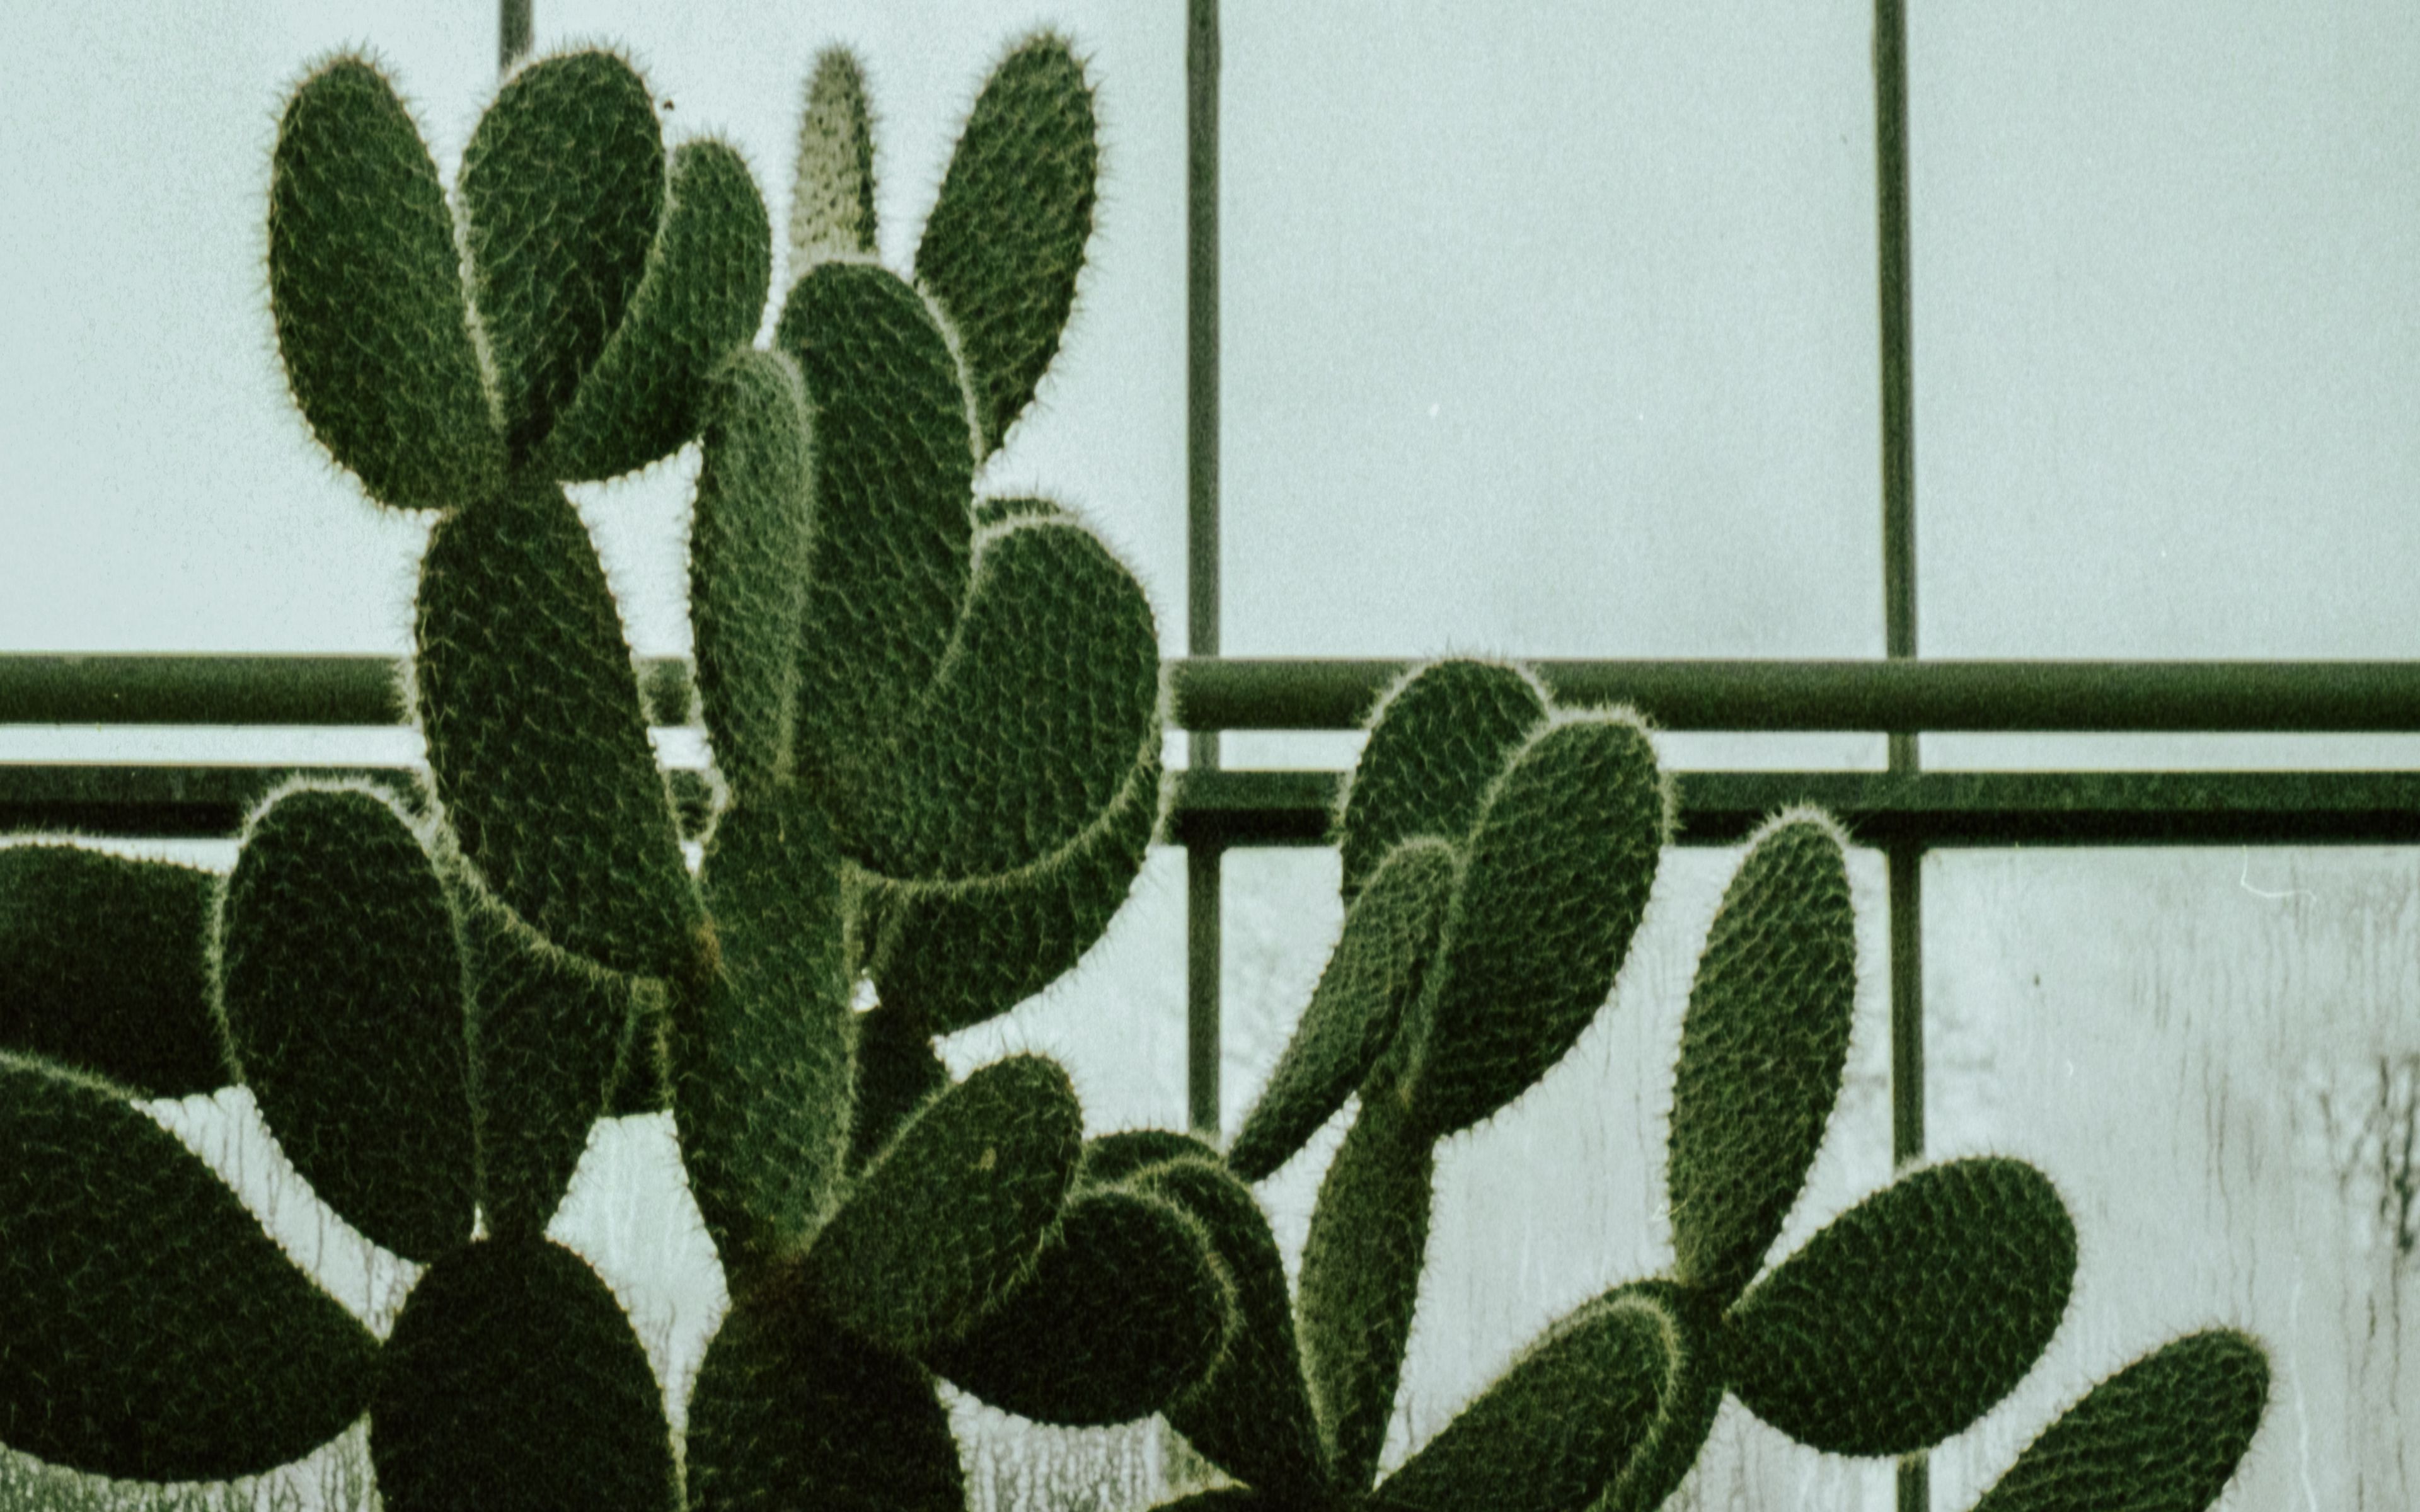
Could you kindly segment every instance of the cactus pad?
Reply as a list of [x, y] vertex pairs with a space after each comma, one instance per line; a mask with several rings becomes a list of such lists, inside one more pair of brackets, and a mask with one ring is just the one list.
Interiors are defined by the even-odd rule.
[[212, 1091], [233, 1080], [210, 1002], [207, 952], [217, 878], [208, 872], [164, 862], [137, 860], [75, 845], [20, 842], [0, 846], [0, 1051], [37, 1056], [99, 1074], [142, 1097], [165, 1098]]
[[997, 1407], [1043, 1423], [1103, 1427], [1146, 1416], [1211, 1366], [1220, 1353], [1231, 1308], [1223, 1276], [1213, 1267], [1206, 1236], [1190, 1217], [1165, 1200], [1116, 1188], [1089, 1191], [1070, 1200], [1027, 1276], [964, 1336], [926, 1354], [927, 1361], [957, 1385]]
[[1336, 834], [1342, 868], [1342, 892], [1348, 905], [1397, 842], [1424, 835], [1462, 843], [1476, 824], [1487, 795], [1512, 755], [1547, 717], [1546, 696], [1532, 676], [1512, 666], [1470, 661], [1444, 661], [1421, 667], [1385, 695], [1371, 717], [1371, 733], [1342, 800]]
[[665, 205], [665, 158], [651, 93], [627, 63], [611, 53], [582, 50], [530, 63], [514, 74], [483, 116], [465, 149], [460, 183], [476, 306], [496, 372], [510, 457], [517, 463], [533, 455], [601, 354], [640, 288]]
[[[1162, 1415], [1207, 1459], [1285, 1504], [1322, 1505], [1329, 1499], [1328, 1450], [1307, 1393], [1284, 1270], [1268, 1221], [1249, 1189], [1222, 1165], [1207, 1161], [1181, 1158], [1138, 1167], [1126, 1175], [1125, 1185], [1172, 1202], [1201, 1224], [1233, 1302], [1234, 1319], [1224, 1353], [1202, 1380], [1165, 1403]], [[1145, 1144], [1104, 1142], [1102, 1169], [1111, 1169], [1149, 1151]], [[1156, 1135], [1159, 1143], [1184, 1136]]]
[[801, 118], [788, 232], [791, 279], [795, 281], [816, 263], [834, 256], [871, 256], [876, 250], [874, 152], [869, 105], [862, 69], [854, 55], [835, 47], [819, 54], [809, 83]]
[[2201, 1512], [2218, 1498], [2252, 1440], [2265, 1412], [2271, 1379], [2267, 1356], [2257, 1343], [2235, 1330], [2214, 1330], [2176, 1339], [2104, 1381], [2037, 1439], [1974, 1508], [1975, 1512]]
[[752, 350], [737, 354], [716, 372], [706, 397], [700, 473], [690, 544], [690, 605], [700, 703], [719, 770], [740, 795], [757, 795], [789, 775], [797, 713], [799, 628], [807, 592], [812, 520], [809, 421], [802, 378], [787, 354]]
[[1427, 1250], [1435, 1171], [1434, 1143], [1411, 1124], [1390, 1097], [1365, 1103], [1324, 1177], [1306, 1242], [1300, 1283], [1304, 1367], [1319, 1417], [1333, 1441], [1335, 1474], [1340, 1486], [1357, 1491], [1370, 1486], [1393, 1411]]
[[522, 1237], [542, 1234], [567, 1189], [595, 1121], [604, 1112], [618, 1072], [633, 1059], [640, 1035], [628, 981], [551, 946], [497, 905], [473, 905], [464, 919], [465, 954], [470, 964], [469, 1069], [480, 1206], [490, 1237]]
[[1081, 1116], [1063, 1069], [1044, 1057], [1021, 1055], [986, 1066], [922, 1107], [874, 1161], [803, 1257], [802, 1280], [817, 1309], [871, 1339], [910, 1353], [960, 1334], [1003, 1293], [1038, 1251], [1069, 1188], [1081, 1149]]
[[768, 293], [771, 250], [768, 212], [747, 166], [736, 148], [718, 140], [685, 143], [671, 156], [667, 201], [643, 278], [625, 316], [546, 443], [542, 461], [549, 475], [566, 481], [608, 478], [631, 471], [671, 453], [696, 433], [701, 392], [712, 365], [754, 337]]
[[1419, 993], [1459, 872], [1453, 847], [1438, 840], [1419, 839], [1399, 843], [1349, 908], [1341, 936], [1299, 1024], [1228, 1154], [1229, 1165], [1247, 1180], [1260, 1181], [1291, 1158], [1362, 1082], [1392, 1039], [1407, 1004]]
[[286, 1257], [230, 1190], [178, 1139], [128, 1102], [128, 1090], [28, 1058], [0, 1055], [0, 1443], [85, 1473], [155, 1481], [230, 1477], [262, 1473], [302, 1456], [346, 1429], [368, 1404], [378, 1349], [373, 1335]]
[[660, 1395], [640, 1342], [612, 1293], [580, 1256], [540, 1238], [484, 1241], [458, 1250], [429, 1269], [411, 1293], [385, 1347], [371, 1412], [369, 1447], [383, 1504], [396, 1512], [478, 1507], [485, 1512], [550, 1512], [576, 1507], [602, 1512], [674, 1512], [679, 1494]]
[[434, 530], [422, 565], [415, 626], [417, 699], [435, 788], [464, 856], [504, 904], [559, 946], [621, 972], [684, 976], [696, 961], [696, 901], [676, 835], [670, 801], [647, 738], [636, 674], [603, 571], [582, 524], [557, 485], [527, 482], [487, 507], [448, 515]]
[[862, 1340], [790, 1297], [736, 1301], [706, 1351], [690, 1402], [686, 1460], [689, 1512], [965, 1512], [966, 1494], [956, 1444], [928, 1373], [914, 1361]]
[[1524, 1091], [1562, 1057], [1606, 1001], [1645, 908], [1668, 827], [1667, 795], [1646, 731], [1633, 715], [1619, 713], [1564, 716], [1539, 731], [1515, 753], [1483, 803], [1422, 1008], [1406, 1092], [1419, 1125], [1440, 1137], [1488, 1117]]
[[1152, 611], [1131, 574], [1081, 525], [1029, 518], [1008, 522], [982, 537], [967, 609], [934, 684], [868, 776], [843, 835], [854, 859], [892, 879], [952, 880], [1000, 873], [1026, 866], [1075, 841], [1114, 800], [1157, 747], [1158, 656]]
[[869, 264], [824, 263], [793, 285], [777, 331], [776, 345], [798, 360], [814, 415], [814, 540], [800, 656], [799, 755], [802, 769], [833, 772], [860, 760], [928, 686], [948, 649], [967, 594], [972, 557], [970, 437], [956, 360], [923, 298], [894, 275]]
[[1032, 397], [1060, 343], [1092, 227], [1098, 156], [1092, 94], [1080, 66], [1064, 39], [1046, 34], [1027, 40], [1000, 63], [970, 113], [917, 253], [916, 273], [953, 321], [972, 375], [985, 454], [995, 449]]
[[1147, 748], [1113, 804], [1066, 847], [1032, 864], [1002, 874], [945, 883], [904, 883], [868, 877], [864, 906], [874, 942], [867, 969], [887, 1002], [915, 1005], [939, 1032], [952, 1032], [995, 1017], [1039, 992], [1067, 971], [1096, 943], [1131, 890], [1157, 825], [1160, 807], [1159, 752]]
[[1874, 1456], [1907, 1454], [1959, 1432], [2002, 1398], [2036, 1362], [2065, 1313], [2076, 1261], [2075, 1234], [2065, 1208], [2046, 1179], [2023, 1162], [1995, 1157], [1956, 1161], [1914, 1171], [1836, 1220], [1740, 1300], [1728, 1318], [1731, 1391], [1759, 1416], [1803, 1443], [1832, 1453]]
[[453, 219], [431, 156], [390, 83], [366, 60], [342, 55], [314, 73], [290, 98], [281, 120], [271, 171], [268, 275], [279, 349], [295, 400], [321, 443], [380, 502], [401, 507], [450, 508], [477, 502], [501, 484], [504, 461], [470, 331]]
[[1376, 1512], [1444, 1512], [1448, 1508], [1485, 1507], [1503, 1512], [1584, 1512], [1645, 1447], [1662, 1412], [1676, 1343], [1667, 1315], [1650, 1302], [1617, 1294], [1590, 1302], [1560, 1321], [1373, 1492], [1367, 1504]]
[[1753, 1278], [1804, 1183], [1837, 1098], [1849, 1041], [1855, 988], [1854, 924], [1841, 835], [1828, 818], [1800, 810], [1783, 815], [1758, 832], [1727, 891], [1697, 968], [1676, 1070], [1668, 1172], [1678, 1279], [1727, 1305]]
[[220, 915], [220, 1001], [229, 1042], [266, 1122], [299, 1172], [332, 1208], [375, 1242], [425, 1264], [472, 1236], [475, 1169], [465, 1059], [463, 974], [454, 913], [418, 837], [383, 796], [362, 787], [298, 787], [274, 797], [249, 821]]
[[675, 989], [671, 1041], [677, 1132], [691, 1187], [725, 1267], [735, 1270], [806, 1242], [819, 1211], [834, 1199], [849, 1127], [849, 1034], [847, 994], [841, 933], [841, 883], [827, 822], [812, 805], [740, 805], [722, 816], [700, 875], [719, 944], [719, 968], [703, 988]]

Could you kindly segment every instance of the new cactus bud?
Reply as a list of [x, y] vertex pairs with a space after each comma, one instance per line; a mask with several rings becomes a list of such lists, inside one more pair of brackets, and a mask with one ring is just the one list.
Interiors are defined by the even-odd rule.
[[818, 55], [808, 84], [799, 136], [789, 227], [790, 275], [794, 282], [816, 263], [833, 257], [869, 257], [876, 252], [874, 144], [863, 68], [845, 49], [832, 48]]

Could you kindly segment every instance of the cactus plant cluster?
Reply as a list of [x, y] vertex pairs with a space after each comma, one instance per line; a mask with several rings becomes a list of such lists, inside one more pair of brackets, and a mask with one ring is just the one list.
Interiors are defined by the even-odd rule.
[[[352, 55], [316, 69], [288, 100], [272, 161], [268, 268], [277, 339], [303, 420], [379, 505], [428, 513], [409, 693], [428, 749], [426, 788], [298, 781], [255, 810], [228, 877], [28, 840], [0, 853], [0, 1443], [80, 1470], [160, 1481], [242, 1476], [294, 1459], [366, 1415], [380, 1492], [390, 1507], [958, 1508], [966, 1492], [938, 1381], [1038, 1421], [1099, 1426], [1160, 1413], [1234, 1482], [1191, 1501], [1277, 1508], [1653, 1507], [1681, 1481], [1726, 1391], [1801, 1442], [1843, 1454], [1895, 1455], [1957, 1433], [2026, 1372], [2066, 1309], [2074, 1235], [2048, 1180], [2012, 1160], [1956, 1162], [1910, 1173], [1767, 1270], [1840, 1085], [1854, 968], [1841, 834], [1819, 814], [1783, 813], [1751, 843], [1701, 961], [1684, 1027], [1670, 1143], [1673, 1273], [1615, 1288], [1562, 1320], [1406, 1464], [1377, 1475], [1424, 1257], [1435, 1150], [1545, 1076], [1605, 1005], [1646, 906], [1671, 810], [1645, 725], [1631, 712], [1561, 708], [1517, 668], [1440, 662], [1385, 699], [1338, 821], [1346, 924], [1292, 1044], [1228, 1150], [1164, 1130], [1085, 1136], [1066, 1073], [1033, 1055], [951, 1076], [933, 1040], [1007, 1011], [1074, 964], [1125, 898], [1159, 816], [1160, 671], [1153, 614], [1132, 576], [1073, 513], [1045, 499], [976, 499], [975, 475], [1032, 399], [1073, 304], [1098, 161], [1089, 84], [1065, 42], [1046, 34], [1013, 48], [975, 102], [907, 280], [878, 262], [864, 77], [834, 53], [810, 81], [789, 225], [791, 280], [767, 348], [753, 347], [771, 280], [771, 221], [741, 156], [712, 139], [665, 148], [648, 88], [611, 52], [575, 51], [522, 66], [476, 126], [452, 198], [391, 84]], [[2223, 1332], [2181, 1340], [2115, 1377], [2046, 1433], [1981, 1504], [1994, 1512], [2204, 1505], [2230, 1475], [2266, 1401], [2266, 1359]], [[546, 1232], [597, 1119], [665, 1108], [731, 1300], [694, 1380], [677, 1453], [643, 1349], [604, 1281]], [[698, 706], [719, 779], [692, 874], [613, 595], [565, 485], [628, 473], [695, 440], [702, 449], [689, 557]], [[312, 1188], [365, 1236], [425, 1267], [381, 1340], [290, 1264], [220, 1180], [134, 1104], [240, 1082]], [[1252, 1190], [1351, 1102], [1294, 1292]]]

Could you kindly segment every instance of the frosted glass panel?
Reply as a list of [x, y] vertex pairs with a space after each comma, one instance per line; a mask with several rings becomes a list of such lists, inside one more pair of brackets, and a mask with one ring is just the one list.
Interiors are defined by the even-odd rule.
[[1877, 655], [1881, 652], [1869, 8], [1837, 2], [1758, 7], [1752, 24], [1722, 8], [1531, 4], [1228, 3], [1224, 12], [1221, 224], [1225, 645], [1237, 654]]
[[2420, 559], [2420, 433], [2411, 424], [2420, 380], [2420, 159], [2410, 150], [2410, 106], [2420, 72], [2420, 11], [2397, 0], [2309, 5], [2291, 0], [2160, 0], [2123, 5], [1956, 0], [1910, 8], [1921, 643], [1931, 656], [2411, 656], [2412, 564]]
[[[1663, 1159], [1673, 1062], [1695, 959], [1740, 853], [1734, 849], [1667, 851], [1646, 918], [1610, 1003], [1563, 1062], [1496, 1119], [1441, 1145], [1428, 1265], [1384, 1464], [1392, 1466], [1438, 1430], [1550, 1322], [1613, 1285], [1667, 1273], [1673, 1262], [1663, 1198]], [[1342, 924], [1333, 851], [1232, 852], [1226, 864], [1225, 1125], [1232, 1134], [1282, 1049]], [[1889, 1176], [1886, 941], [1881, 857], [1859, 851], [1851, 856], [1852, 890], [1859, 914], [1860, 985], [1847, 1084], [1807, 1188], [1772, 1254], [1779, 1259]], [[1794, 1444], [1730, 1403], [1674, 1508], [1891, 1507], [1894, 1474], [1887, 1463], [1827, 1458]], [[1259, 1189], [1291, 1271], [1297, 1268], [1319, 1180], [1350, 1116], [1350, 1108]]]
[[2226, 1504], [2242, 1508], [2410, 1507], [2420, 1495], [2403, 1446], [2420, 1440], [2420, 1402], [2403, 1367], [2420, 1355], [2420, 1317], [2405, 1288], [2420, 1281], [2420, 1209], [2414, 1206], [2415, 1074], [2420, 1074], [2420, 863], [2408, 851], [2218, 850], [1942, 855], [1927, 865], [1928, 1134], [1937, 1154], [1995, 1149], [2038, 1163], [2061, 1188], [2078, 1227], [2082, 1261], [2070, 1318], [2034, 1375], [1975, 1431], [1932, 1458], [1936, 1506], [1965, 1506], [2040, 1427], [2094, 1381], [2179, 1334], [2219, 1324], [2247, 1329], [2267, 1342], [2274, 1373], [2267, 1419]]

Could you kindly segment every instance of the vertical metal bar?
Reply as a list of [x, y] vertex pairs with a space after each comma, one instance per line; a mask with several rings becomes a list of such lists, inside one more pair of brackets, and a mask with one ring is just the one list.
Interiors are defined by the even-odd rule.
[[533, 0], [499, 0], [499, 74], [508, 73], [518, 62], [529, 53], [533, 44]]
[[[1876, 158], [1885, 650], [1893, 660], [1916, 655], [1912, 316], [1905, 0], [1875, 0], [1872, 39]], [[1921, 846], [1912, 844], [1891, 847], [1886, 856], [1891, 954], [1890, 972], [1894, 1166], [1902, 1167], [1923, 1156], [1924, 1101]], [[1927, 1512], [1931, 1503], [1928, 1460], [1921, 1452], [1900, 1458], [1897, 1477], [1897, 1512]], [[1888, 764], [1891, 772], [1912, 774], [1918, 768], [1917, 733], [1904, 730], [1889, 734]]]
[[[1218, 150], [1219, 13], [1218, 0], [1188, 0], [1187, 47], [1187, 643], [1195, 656], [1217, 656], [1219, 649], [1219, 339]], [[1215, 1138], [1219, 1129], [1221, 847], [1197, 843], [1187, 854], [1187, 1100], [1191, 1127]], [[1220, 762], [1217, 732], [1188, 733], [1188, 764], [1195, 770], [1216, 770]]]

